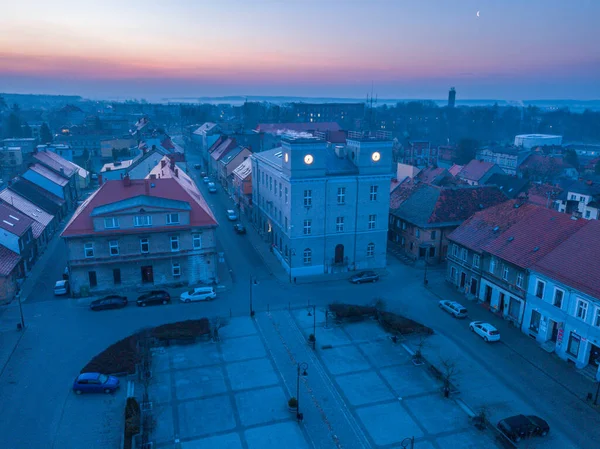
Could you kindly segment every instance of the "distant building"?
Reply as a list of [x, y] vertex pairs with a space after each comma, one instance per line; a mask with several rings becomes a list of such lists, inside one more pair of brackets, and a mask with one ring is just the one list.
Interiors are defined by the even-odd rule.
[[101, 170], [100, 175], [101, 179], [100, 182], [102, 183], [109, 180], [118, 180], [123, 178], [134, 161], [131, 159], [129, 160], [117, 161], [109, 163], [104, 164]]
[[536, 134], [524, 134], [515, 136], [514, 145], [525, 149], [530, 150], [537, 147], [549, 146], [554, 145], [562, 145], [562, 136], [558, 135]]
[[532, 152], [521, 147], [509, 146], [487, 146], [478, 149], [476, 152], [476, 159], [486, 161], [498, 165], [504, 172], [510, 175], [516, 175], [519, 166]]
[[250, 209], [252, 205], [252, 162], [250, 157], [241, 163], [233, 172], [233, 197], [234, 201], [238, 206], [238, 208], [241, 212], [250, 214]]
[[17, 147], [21, 148], [22, 155], [28, 155], [33, 153], [36, 146], [36, 142], [35, 138], [8, 138], [3, 140], [0, 144], [0, 146], [9, 147]]
[[119, 154], [130, 154], [130, 150], [138, 145], [137, 140], [132, 138], [117, 138], [115, 139], [102, 140], [100, 143], [100, 156], [105, 159], [114, 159], [115, 153]]
[[504, 174], [504, 171], [494, 163], [473, 159], [467, 164], [457, 173], [456, 177], [470, 185], [484, 185], [489, 178], [494, 174]]
[[557, 210], [581, 218], [589, 220], [596, 220], [600, 219], [600, 184], [589, 181], [576, 181], [565, 187], [565, 190], [558, 197], [555, 202]]
[[403, 164], [413, 165], [417, 167], [426, 167], [436, 165], [438, 160], [438, 147], [432, 147], [430, 141], [411, 141], [404, 149], [404, 154], [402, 160]]
[[245, 160], [252, 154], [247, 148], [241, 146], [237, 146], [222, 158], [219, 163], [218, 172], [218, 179], [230, 195], [233, 193], [233, 171]]
[[348, 120], [363, 119], [365, 114], [365, 103], [291, 103], [291, 113], [295, 121], [300, 122], [343, 122]]
[[315, 122], [306, 121], [302, 123], [259, 123], [253, 132], [263, 135], [262, 142], [262, 146], [261, 150], [267, 150], [279, 147], [283, 136], [295, 134], [309, 136], [315, 136], [318, 132], [322, 133], [337, 132], [341, 131], [340, 125], [335, 122], [327, 122], [323, 121]]
[[22, 150], [20, 147], [0, 147], [0, 179], [11, 179], [24, 169], [24, 160]]
[[451, 87], [449, 91], [448, 98], [448, 106], [449, 108], [453, 108], [455, 107], [456, 95], [456, 91], [454, 87]]

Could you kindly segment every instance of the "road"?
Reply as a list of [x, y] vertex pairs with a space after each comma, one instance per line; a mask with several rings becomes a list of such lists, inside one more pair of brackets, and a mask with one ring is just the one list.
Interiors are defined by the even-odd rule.
[[[187, 305], [176, 301], [169, 305], [141, 309], [131, 305], [121, 310], [94, 313], [88, 310], [86, 299], [57, 299], [48, 287], [61, 274], [65, 256], [63, 245], [57, 245], [55, 254], [45, 268], [35, 292], [23, 305], [27, 329], [0, 375], [0, 395], [3, 405], [0, 411], [0, 447], [10, 449], [57, 447], [58, 437], [77, 422], [77, 408], [73, 405], [70, 384], [77, 372], [96, 354], [107, 346], [141, 328], [190, 318], [248, 315], [250, 276], [256, 276], [260, 282], [254, 286], [254, 309], [259, 310], [302, 306], [309, 303], [322, 307], [332, 302], [368, 303], [383, 297], [387, 309], [401, 313], [433, 328], [436, 334], [430, 338], [425, 354], [434, 358], [447, 355], [460, 367], [457, 382], [463, 399], [474, 406], [485, 405], [493, 419], [515, 413], [535, 413], [548, 420], [552, 429], [549, 439], [538, 441], [545, 448], [593, 448], [600, 439], [600, 416], [564, 387], [570, 380], [565, 376], [580, 376], [572, 370], [563, 372], [564, 366], [548, 362], [548, 369], [541, 371], [532, 361], [543, 357], [550, 358], [516, 329], [504, 328], [501, 319], [497, 324], [502, 334], [502, 343], [486, 344], [468, 330], [468, 321], [480, 319], [496, 323], [490, 313], [474, 305], [468, 305], [470, 317], [466, 320], [456, 320], [440, 310], [437, 305], [441, 292], [435, 290], [433, 281], [427, 290], [423, 285], [423, 272], [390, 258], [389, 274], [375, 284], [353, 285], [343, 281], [325, 283], [292, 285], [279, 282], [270, 272], [247, 238], [234, 233], [224, 213], [232, 202], [222, 190], [213, 195], [206, 194], [204, 185], [199, 183], [221, 226], [217, 231], [219, 250], [225, 252], [227, 264], [232, 273], [232, 288], [219, 294], [217, 301]], [[432, 279], [443, 274], [433, 270], [429, 272]], [[76, 429], [76, 433], [85, 434], [87, 429]], [[15, 313], [14, 307], [4, 313]], [[200, 173], [191, 173], [197, 179]]]

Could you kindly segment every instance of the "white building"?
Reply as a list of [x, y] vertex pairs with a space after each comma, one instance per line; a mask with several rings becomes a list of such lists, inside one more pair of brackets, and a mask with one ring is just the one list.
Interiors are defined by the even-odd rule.
[[118, 161], [107, 163], [102, 167], [101, 172], [102, 182], [109, 180], [118, 180], [122, 179], [131, 165], [133, 164], [134, 160], [125, 160], [121, 161]]
[[476, 159], [492, 163], [497, 165], [506, 173], [510, 175], [517, 175], [517, 168], [526, 158], [530, 153], [530, 151], [522, 148], [511, 146], [498, 147], [490, 146], [480, 148], [476, 152]]
[[514, 145], [526, 149], [530, 149], [541, 146], [562, 145], [562, 136], [558, 135], [536, 134], [524, 134], [515, 136]]
[[392, 141], [373, 137], [369, 138], [357, 135], [347, 140], [346, 146], [328, 147], [326, 142], [315, 137], [285, 136], [281, 147], [252, 155], [253, 220], [266, 238], [273, 246], [273, 250], [291, 277], [385, 267], [392, 155]]

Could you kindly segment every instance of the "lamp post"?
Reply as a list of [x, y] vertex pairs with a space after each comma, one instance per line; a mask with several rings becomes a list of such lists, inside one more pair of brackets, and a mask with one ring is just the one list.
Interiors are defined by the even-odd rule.
[[428, 284], [427, 274], [428, 264], [428, 247], [426, 247], [425, 262], [424, 281], [423, 279], [424, 286], [427, 286]]
[[249, 294], [250, 300], [250, 316], [254, 318], [255, 312], [253, 309], [253, 289], [254, 285], [257, 285], [258, 283], [252, 274], [250, 277], [250, 296]]
[[25, 327], [24, 317], [23, 313], [21, 297], [21, 291], [19, 291], [18, 298], [19, 309], [20, 313], [20, 317], [21, 323], [20, 322], [21, 328], [22, 329], [26, 328]]
[[297, 367], [297, 392], [296, 396], [297, 402], [297, 421], [299, 422], [303, 420], [303, 415], [300, 411], [300, 406], [299, 387], [300, 377], [308, 375], [307, 371], [308, 365], [306, 362], [298, 362]]
[[412, 437], [408, 437], [404, 439], [401, 443], [401, 447], [407, 449], [413, 449], [414, 447], [414, 436]]
[[[312, 337], [313, 335], [312, 341], [309, 337], [309, 341], [312, 343], [313, 349], [315, 349], [316, 341], [316, 305], [311, 305], [313, 306], [309, 306], [308, 312], [308, 316], [313, 316], [313, 330]], [[312, 309], [312, 314], [311, 311], [311, 307]]]

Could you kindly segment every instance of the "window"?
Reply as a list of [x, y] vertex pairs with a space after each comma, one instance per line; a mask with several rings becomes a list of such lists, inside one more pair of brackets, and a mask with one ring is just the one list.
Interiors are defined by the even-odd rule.
[[279, 195], [280, 199], [282, 196], [282, 192], [283, 188], [282, 187], [282, 183], [279, 183]]
[[571, 198], [569, 199], [573, 200], [576, 200], [576, 196], [577, 195], [571, 194]]
[[179, 251], [179, 236], [172, 236], [170, 237], [171, 251], [175, 252], [178, 251]]
[[537, 297], [543, 299], [543, 296], [545, 287], [545, 283], [539, 280], [537, 280], [535, 295]]
[[345, 200], [346, 188], [344, 187], [338, 187], [337, 192], [337, 204], [341, 205], [345, 204]]
[[541, 318], [541, 314], [537, 311], [533, 310], [531, 315], [530, 326], [529, 324], [529, 329], [535, 332], [538, 332]]
[[176, 262], [172, 264], [172, 274], [174, 277], [178, 277], [181, 276], [181, 264]]
[[152, 217], [148, 215], [144, 215], [146, 216], [135, 216], [134, 219], [134, 226], [139, 227], [147, 226], [151, 226], [152, 224]]
[[377, 215], [369, 215], [369, 224], [368, 228], [371, 229], [375, 229], [375, 224], [377, 220]]
[[376, 201], [377, 199], [378, 186], [377, 185], [373, 185], [371, 186], [370, 187], [370, 196], [369, 194], [370, 201]]
[[119, 222], [118, 218], [112, 217], [110, 218], [105, 218], [104, 221], [105, 229], [114, 229], [119, 227]]
[[593, 325], [596, 327], [600, 327], [600, 308], [598, 307], [595, 308], [595, 313], [593, 321]]
[[495, 272], [496, 262], [495, 258], [493, 256], [490, 261], [489, 271], [493, 274]]
[[303, 253], [303, 261], [304, 265], [311, 265], [312, 263], [312, 251], [310, 248], [306, 248]]
[[462, 248], [461, 253], [461, 260], [464, 262], [466, 262], [468, 258], [468, 252], [466, 248]]
[[587, 314], [588, 307], [588, 303], [587, 302], [580, 299], [577, 300], [576, 313], [576, 317], [584, 321], [585, 321]]
[[407, 229], [407, 225], [406, 222], [403, 221], [402, 224], [402, 230], [406, 230]]
[[200, 234], [194, 234], [192, 235], [193, 241], [193, 249], [201, 249], [202, 247], [202, 235]]
[[141, 238], [140, 241], [140, 249], [141, 253], [149, 253], [149, 239], [147, 238]]
[[476, 254], [474, 254], [472, 263], [473, 267], [479, 268], [480, 264], [480, 256]]
[[110, 255], [113, 256], [119, 255], [119, 245], [117, 240], [111, 240], [113, 241], [109, 241], [109, 247]]
[[374, 251], [375, 247], [374, 243], [369, 243], [367, 246], [367, 257], [374, 257]]
[[430, 235], [431, 240], [435, 240], [436, 238], [436, 231], [432, 231], [431, 230]]
[[304, 190], [304, 197], [303, 202], [305, 207], [308, 207], [312, 206], [312, 190]]
[[585, 218], [588, 219], [590, 218], [591, 212], [592, 211], [587, 210], [585, 214]]
[[504, 266], [503, 270], [502, 279], [504, 280], [508, 280], [509, 276], [509, 270], [508, 266]]
[[458, 257], [458, 247], [455, 243], [454, 245], [453, 243], [452, 254], [454, 257]]
[[344, 217], [337, 217], [336, 220], [336, 232], [343, 232], [344, 230]]
[[179, 224], [179, 214], [177, 213], [169, 213], [171, 214], [167, 214], [167, 224], [170, 225], [175, 224]]
[[311, 230], [312, 220], [308, 219], [305, 219], [303, 223], [303, 234], [306, 235], [311, 235]]
[[415, 235], [418, 239], [420, 236], [420, 229], [416, 228], [415, 229]]
[[284, 222], [285, 232], [288, 232], [289, 231], [288, 226], [288, 218], [286, 217], [284, 217]]
[[559, 308], [559, 309], [563, 307], [562, 306], [564, 295], [564, 291], [559, 289], [555, 289], [553, 301], [553, 305]]
[[517, 274], [516, 283], [517, 287], [522, 288], [523, 288], [524, 281], [524, 277], [523, 273], [519, 273]]
[[88, 242], [84, 244], [84, 252], [85, 258], [93, 258], [94, 256], [94, 245], [92, 242]]
[[285, 203], [288, 204], [288, 189], [289, 188], [285, 187]]

